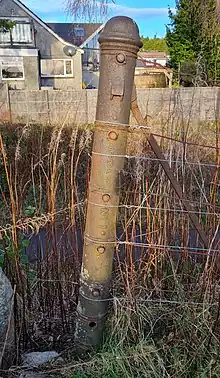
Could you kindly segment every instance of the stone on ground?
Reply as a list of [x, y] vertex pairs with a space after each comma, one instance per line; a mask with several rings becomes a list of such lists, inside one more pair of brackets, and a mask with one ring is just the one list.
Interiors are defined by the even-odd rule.
[[46, 351], [44, 352], [37, 352], [25, 353], [22, 357], [22, 362], [25, 367], [32, 368], [36, 368], [46, 364], [54, 361], [58, 362], [62, 362], [63, 360], [57, 352], [53, 351]]
[[13, 306], [13, 290], [10, 282], [3, 272], [0, 267], [0, 357], [2, 357], [3, 350], [5, 351], [2, 362], [4, 367], [8, 365], [9, 366], [12, 361], [14, 344], [14, 329]]

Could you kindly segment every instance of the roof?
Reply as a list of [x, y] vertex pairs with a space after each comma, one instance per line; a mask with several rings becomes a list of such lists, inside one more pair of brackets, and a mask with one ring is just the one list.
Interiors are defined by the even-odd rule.
[[[16, 4], [22, 9], [33, 19], [37, 22], [43, 27], [58, 40], [65, 45], [70, 45], [70, 44], [74, 47], [79, 47], [61, 37], [56, 33], [42, 20], [25, 5], [19, 0], [13, 0], [15, 4]], [[81, 52], [83, 52], [84, 51], [78, 48], [77, 50]]]
[[161, 72], [165, 71], [169, 72], [173, 72], [172, 71], [169, 67], [165, 66], [162, 65], [158, 63], [154, 63], [150, 61], [145, 60], [140, 58], [138, 58], [136, 62], [136, 69], [142, 69], [149, 72], [154, 72], [155, 70], [155, 73], [160, 71]]
[[[48, 23], [48, 26], [57, 34], [62, 38], [69, 42], [74, 44], [77, 46], [81, 46], [88, 39], [93, 35], [96, 35], [99, 31], [103, 24], [99, 23]], [[84, 33], [82, 37], [77, 37], [75, 30], [77, 28], [83, 29]]]
[[141, 51], [138, 55], [142, 58], [144, 59], [155, 58], [155, 59], [158, 58], [168, 58], [168, 53], [163, 51]]

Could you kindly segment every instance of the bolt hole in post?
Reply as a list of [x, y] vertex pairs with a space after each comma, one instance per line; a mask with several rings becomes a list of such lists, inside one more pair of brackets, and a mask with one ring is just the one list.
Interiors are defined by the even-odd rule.
[[90, 324], [89, 325], [90, 329], [94, 329], [97, 325], [97, 323], [92, 321], [88, 323]]

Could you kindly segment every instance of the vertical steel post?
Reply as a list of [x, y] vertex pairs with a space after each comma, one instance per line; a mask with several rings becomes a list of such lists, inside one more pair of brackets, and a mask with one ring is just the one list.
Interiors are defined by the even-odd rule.
[[115, 242], [117, 209], [119, 201], [119, 174], [124, 165], [124, 158], [117, 155], [126, 155], [127, 134], [130, 112], [130, 107], [137, 53], [142, 45], [136, 23], [131, 18], [119, 16], [109, 20], [99, 38], [101, 57], [100, 77], [93, 148], [91, 174], [89, 188], [82, 268], [80, 281], [79, 300], [77, 310], [77, 319], [75, 337], [78, 344], [89, 346], [96, 346], [101, 343], [109, 304], [109, 292], [112, 270]]

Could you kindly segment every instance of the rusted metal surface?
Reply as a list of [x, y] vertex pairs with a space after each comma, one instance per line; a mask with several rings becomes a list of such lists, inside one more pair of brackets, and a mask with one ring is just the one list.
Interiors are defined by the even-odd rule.
[[83, 259], [80, 282], [79, 300], [77, 309], [76, 342], [81, 345], [92, 346], [99, 345], [102, 340], [104, 327], [109, 303], [109, 292], [115, 243], [117, 208], [119, 201], [118, 189], [119, 175], [124, 165], [124, 157], [115, 157], [115, 155], [125, 155], [126, 150], [129, 116], [137, 53], [142, 44], [136, 23], [128, 17], [114, 17], [108, 21], [99, 38], [101, 55], [101, 65], [95, 128], [92, 161], [88, 200]]
[[[205, 248], [209, 249], [209, 243], [208, 238], [201, 225], [197, 216], [193, 213], [193, 209], [189, 201], [185, 196], [180, 185], [174, 175], [163, 153], [163, 152], [154, 136], [150, 132], [150, 128], [147, 136], [148, 141], [153, 151], [158, 159], [164, 170], [166, 175], [170, 181], [173, 188], [182, 204], [184, 209], [188, 212], [189, 217], [194, 227], [198, 233], [203, 243]], [[142, 115], [137, 102], [137, 98], [136, 89], [134, 85], [132, 94], [131, 109], [132, 113], [139, 125], [145, 125], [145, 120]]]

